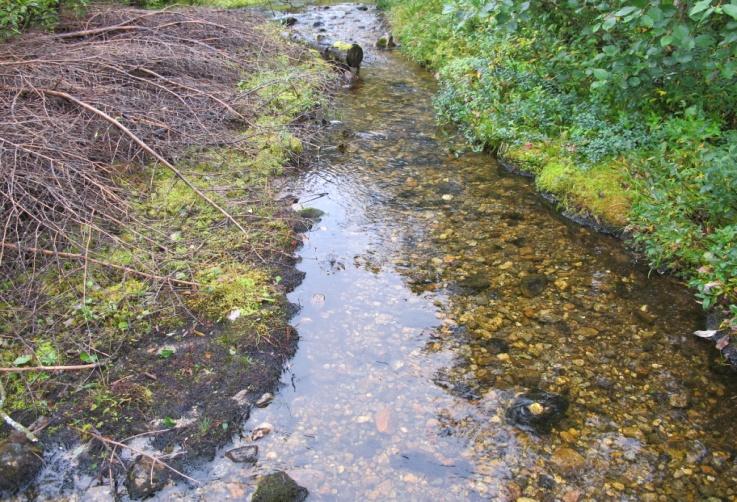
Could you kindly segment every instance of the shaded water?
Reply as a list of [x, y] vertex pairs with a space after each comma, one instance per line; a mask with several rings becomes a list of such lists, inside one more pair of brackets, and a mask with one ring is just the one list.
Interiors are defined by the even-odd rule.
[[[326, 215], [305, 237], [300, 266], [307, 277], [290, 299], [303, 307], [294, 322], [301, 336], [299, 351], [284, 376], [282, 389], [268, 408], [255, 409], [244, 431], [268, 421], [274, 432], [257, 442], [261, 457], [254, 468], [231, 462], [221, 453], [212, 465], [197, 475], [205, 484], [191, 493], [180, 487], [163, 491], [159, 498], [246, 499], [257, 475], [283, 469], [310, 491], [311, 500], [410, 500], [553, 499], [700, 500], [709, 497], [733, 500], [737, 494], [737, 467], [735, 463], [735, 378], [723, 374], [710, 348], [693, 341], [691, 332], [700, 327], [700, 312], [690, 293], [671, 281], [634, 266], [619, 242], [560, 220], [540, 199], [529, 180], [507, 175], [485, 154], [450, 155], [453, 144], [435, 128], [431, 99], [435, 88], [432, 76], [395, 54], [368, 54], [360, 86], [337, 97], [339, 116], [316, 167], [302, 176], [295, 189], [303, 207], [319, 207]], [[571, 403], [567, 417], [549, 435], [537, 436], [508, 424], [504, 413], [516, 394], [534, 388], [568, 395]], [[353, 5], [307, 10], [297, 27], [321, 22], [327, 32], [366, 43], [379, 33], [374, 11], [358, 11]], [[543, 291], [524, 291], [520, 283], [533, 273], [546, 276]], [[250, 444], [244, 437], [228, 448]]]

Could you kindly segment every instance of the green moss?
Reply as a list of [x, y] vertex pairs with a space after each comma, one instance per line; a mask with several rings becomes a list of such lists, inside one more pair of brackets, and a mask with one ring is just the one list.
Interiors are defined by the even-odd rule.
[[243, 316], [251, 316], [259, 312], [263, 303], [274, 303], [277, 292], [271, 286], [274, 282], [266, 271], [253, 268], [243, 264], [229, 263], [223, 267], [219, 266], [212, 267], [196, 274], [195, 279], [202, 284], [201, 294], [194, 297], [191, 303], [199, 311], [206, 313], [209, 317], [217, 319], [221, 318], [236, 310]]
[[333, 47], [338, 49], [341, 50], [347, 51], [348, 50], [352, 47], [352, 44], [345, 42], [339, 41], [337, 41], [333, 43]]
[[325, 213], [321, 210], [316, 208], [307, 207], [309, 208], [304, 208], [298, 211], [298, 215], [303, 218], [307, 219], [316, 220], [322, 217]]

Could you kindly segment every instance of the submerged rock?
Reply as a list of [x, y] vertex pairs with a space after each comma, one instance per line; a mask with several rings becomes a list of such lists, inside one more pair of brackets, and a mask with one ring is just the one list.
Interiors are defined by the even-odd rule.
[[522, 295], [528, 298], [532, 298], [541, 294], [548, 284], [548, 280], [546, 276], [542, 274], [531, 274], [522, 278], [520, 284], [520, 288]]
[[505, 340], [498, 338], [489, 338], [491, 339], [482, 340], [481, 345], [491, 354], [497, 355], [495, 354], [505, 353], [509, 351], [509, 344]]
[[33, 480], [33, 479], [42, 466], [43, 462], [40, 449], [27, 440], [22, 436], [13, 435], [10, 439], [0, 444], [0, 493], [5, 492], [15, 492]]
[[559, 472], [564, 475], [572, 475], [577, 473], [584, 467], [585, 461], [584, 457], [574, 450], [566, 447], [561, 447], [554, 451], [551, 457], [551, 461]]
[[489, 278], [485, 274], [479, 273], [470, 276], [460, 281], [459, 281], [458, 285], [462, 288], [475, 292], [479, 292], [485, 290], [489, 288], [491, 284]]
[[138, 456], [128, 472], [125, 483], [130, 499], [141, 499], [149, 497], [163, 488], [167, 484], [171, 477], [171, 472], [160, 462], [154, 462], [150, 457]]
[[316, 208], [308, 208], [310, 207], [296, 211], [301, 220], [296, 221], [293, 226], [294, 231], [298, 233], [306, 233], [313, 227], [315, 223], [319, 221], [324, 214], [324, 212]]
[[378, 49], [383, 49], [381, 50], [390, 49], [396, 47], [396, 44], [393, 37], [392, 33], [387, 33], [380, 37], [377, 41], [375, 45]]
[[292, 478], [282, 471], [279, 471], [260, 478], [255, 492], [252, 498], [252, 502], [301, 502], [306, 499], [309, 493], [307, 489], [297, 484]]
[[683, 391], [684, 392], [677, 392], [669, 396], [669, 403], [672, 408], [681, 409], [688, 408], [690, 401], [690, 397], [687, 392]]
[[244, 463], [255, 464], [258, 459], [259, 448], [255, 445], [249, 445], [242, 447], [233, 449], [229, 451], [225, 454], [230, 460], [236, 463]]
[[530, 430], [537, 433], [549, 433], [553, 426], [557, 424], [565, 416], [569, 403], [565, 396], [541, 391], [534, 391], [518, 396], [506, 413], [507, 420], [512, 424], [526, 430]]
[[298, 211], [298, 215], [303, 218], [314, 220], [320, 219], [324, 214], [322, 210], [316, 208], [308, 207], [302, 209]]
[[270, 404], [273, 400], [274, 398], [273, 394], [269, 393], [265, 393], [256, 401], [255, 406], [260, 408], [264, 408]]
[[256, 441], [270, 434], [273, 430], [273, 426], [266, 422], [259, 424], [252, 432], [251, 435], [251, 441]]

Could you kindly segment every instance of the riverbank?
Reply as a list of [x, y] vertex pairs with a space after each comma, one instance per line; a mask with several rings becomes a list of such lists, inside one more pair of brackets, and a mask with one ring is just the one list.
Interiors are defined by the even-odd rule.
[[[276, 200], [287, 176], [300, 168], [318, 124], [315, 116], [334, 80], [331, 71], [314, 52], [284, 39], [266, 19], [254, 14], [195, 9], [144, 11], [123, 8], [89, 12], [89, 16], [61, 29], [61, 35], [30, 34], [6, 43], [8, 58], [2, 63], [15, 72], [6, 86], [56, 81], [55, 94], [39, 95], [18, 89], [15, 113], [33, 113], [39, 101], [48, 113], [35, 118], [42, 128], [60, 119], [71, 125], [51, 143], [23, 133], [23, 125], [6, 123], [2, 163], [15, 166], [16, 178], [3, 180], [3, 193], [19, 212], [38, 221], [35, 240], [27, 240], [26, 219], [3, 213], [20, 233], [4, 240], [0, 360], [7, 397], [1, 408], [35, 435], [46, 450], [45, 467], [62, 484], [71, 471], [79, 484], [130, 470], [141, 475], [127, 481], [129, 497], [140, 498], [177, 475], [168, 466], [182, 471], [212, 458], [217, 448], [236, 434], [254, 402], [276, 388], [284, 364], [296, 350], [297, 333], [287, 324], [295, 309], [285, 297], [301, 280], [293, 255], [300, 233], [311, 225], [310, 217], [292, 212], [290, 199]], [[22, 195], [30, 169], [67, 169], [60, 193], [49, 183], [33, 193], [41, 205], [32, 207]], [[39, 459], [23, 469], [2, 471], [0, 489], [17, 490], [42, 467]], [[29, 151], [44, 153], [39, 164], [17, 147], [23, 141]], [[99, 75], [93, 92], [81, 84], [92, 74]], [[71, 456], [51, 446], [70, 448], [81, 439], [82, 444]], [[153, 456], [156, 477], [135, 465], [150, 465]], [[56, 213], [48, 200], [63, 205]], [[15, 435], [11, 444], [25, 443]], [[136, 436], [137, 448], [127, 445]], [[5, 424], [2, 436], [13, 430]]]
[[[609, 228], [626, 229], [631, 241], [653, 268], [672, 271], [690, 284], [705, 309], [719, 311], [724, 320], [716, 337], [722, 350], [736, 329], [737, 253], [733, 243], [737, 230], [734, 223], [737, 212], [734, 171], [727, 167], [735, 161], [734, 135], [729, 117], [730, 104], [725, 103], [721, 112], [701, 106], [697, 97], [685, 98], [678, 112], [665, 113], [672, 89], [665, 85], [634, 101], [641, 105], [632, 107], [622, 98], [617, 108], [600, 97], [608, 82], [603, 71], [585, 69], [580, 62], [587, 48], [578, 52], [540, 25], [557, 23], [554, 12], [550, 17], [529, 13], [481, 11], [462, 1], [446, 5], [438, 0], [388, 1], [379, 2], [385, 9], [406, 54], [436, 72], [440, 87], [435, 104], [441, 122], [458, 125], [472, 147], [489, 150], [517, 168], [533, 175], [538, 190], [554, 195], [568, 213], [583, 215]], [[614, 21], [625, 24], [624, 16], [612, 17]], [[607, 50], [617, 50], [613, 37]], [[517, 23], [509, 30], [504, 22]]]

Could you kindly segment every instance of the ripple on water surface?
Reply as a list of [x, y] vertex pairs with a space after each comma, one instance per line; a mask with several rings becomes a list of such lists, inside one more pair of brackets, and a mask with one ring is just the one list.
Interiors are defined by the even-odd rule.
[[[338, 97], [341, 117], [327, 141], [341, 148], [328, 148], [315, 169], [304, 174], [295, 190], [306, 200], [328, 193], [309, 203], [326, 214], [307, 236], [300, 254], [306, 281], [290, 297], [303, 306], [295, 321], [301, 336], [300, 349], [284, 378], [284, 387], [269, 407], [255, 410], [245, 431], [267, 421], [274, 432], [258, 441], [261, 456], [255, 468], [233, 463], [222, 455], [200, 476], [206, 484], [193, 493], [169, 489], [162, 497], [246, 497], [255, 475], [284, 469], [318, 500], [400, 500], [553, 499], [700, 500], [715, 496], [724, 500], [735, 498], [735, 377], [724, 375], [709, 348], [697, 344], [689, 334], [700, 325], [700, 313], [689, 292], [666, 278], [652, 277], [633, 265], [620, 243], [558, 219], [534, 192], [530, 181], [503, 174], [488, 155], [449, 155], [453, 143], [435, 128], [431, 100], [435, 89], [431, 77], [394, 54], [368, 59], [359, 87]], [[504, 414], [518, 393], [537, 388], [568, 396], [568, 416], [549, 434], [537, 436], [509, 425]], [[300, 18], [305, 27], [322, 18], [327, 33], [332, 24], [361, 40], [378, 33], [373, 11], [358, 11], [353, 5], [311, 10]], [[231, 448], [250, 443], [240, 438]]]

